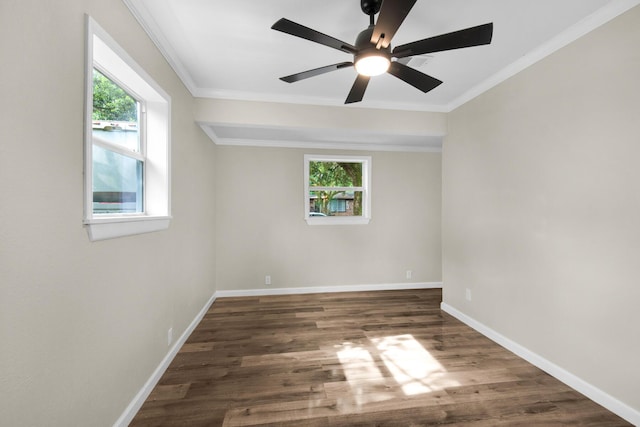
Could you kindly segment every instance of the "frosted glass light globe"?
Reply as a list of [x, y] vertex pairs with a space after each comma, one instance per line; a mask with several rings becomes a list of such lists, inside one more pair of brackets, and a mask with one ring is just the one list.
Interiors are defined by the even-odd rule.
[[355, 64], [355, 68], [359, 74], [367, 76], [375, 76], [380, 75], [386, 72], [390, 65], [390, 60], [384, 56], [376, 55], [370, 55], [358, 59]]

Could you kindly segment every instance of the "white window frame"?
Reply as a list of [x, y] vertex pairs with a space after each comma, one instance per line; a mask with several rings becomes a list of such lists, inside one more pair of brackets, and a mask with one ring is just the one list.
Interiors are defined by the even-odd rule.
[[[372, 160], [370, 156], [353, 156], [331, 155], [305, 154], [304, 159], [304, 218], [308, 225], [357, 225], [368, 224], [371, 219], [371, 176]], [[345, 190], [363, 191], [362, 216], [330, 216], [326, 217], [318, 216], [310, 216], [310, 207], [309, 198], [310, 190], [309, 179], [310, 161], [337, 162], [350, 162], [362, 164], [362, 187], [345, 188]], [[315, 189], [322, 190], [336, 189], [341, 187], [315, 187]]]
[[[96, 21], [87, 15], [86, 20], [85, 105], [84, 142], [84, 223], [91, 241], [107, 239], [162, 230], [168, 228], [171, 217], [170, 212], [170, 134], [171, 98]], [[131, 159], [138, 155], [143, 157], [143, 213], [95, 214], [93, 210], [93, 152], [92, 125], [93, 101], [93, 68], [98, 70], [140, 101], [140, 153], [126, 153]]]

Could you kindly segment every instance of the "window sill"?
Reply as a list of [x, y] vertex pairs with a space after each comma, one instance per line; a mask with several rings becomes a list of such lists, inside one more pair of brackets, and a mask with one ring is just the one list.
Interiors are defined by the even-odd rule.
[[169, 216], [141, 216], [139, 217], [121, 217], [95, 218], [84, 222], [90, 241], [97, 241], [127, 236], [153, 232], [168, 229], [171, 217]]
[[310, 217], [305, 219], [308, 225], [364, 225], [369, 224], [371, 218], [361, 217], [349, 217], [333, 216], [331, 217]]

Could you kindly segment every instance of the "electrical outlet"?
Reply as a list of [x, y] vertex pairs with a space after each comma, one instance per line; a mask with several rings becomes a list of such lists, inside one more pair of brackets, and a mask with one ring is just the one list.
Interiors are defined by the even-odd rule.
[[167, 338], [168, 346], [170, 346], [171, 345], [173, 340], [172, 333], [172, 328], [170, 328], [168, 329]]
[[265, 278], [265, 285], [271, 285], [271, 277], [270, 275], [266, 275]]
[[406, 273], [406, 279], [411, 279], [412, 277], [412, 270], [407, 270]]
[[472, 299], [471, 290], [468, 288], [466, 288], [465, 295], [467, 301], [471, 301]]

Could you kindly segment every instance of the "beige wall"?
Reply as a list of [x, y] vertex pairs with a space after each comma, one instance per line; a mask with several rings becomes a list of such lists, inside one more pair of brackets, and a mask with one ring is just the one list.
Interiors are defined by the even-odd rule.
[[[443, 273], [445, 302], [640, 411], [639, 325], [640, 279], [640, 166], [640, 6], [621, 16], [451, 113], [443, 155]], [[465, 301], [465, 288], [472, 290], [472, 301]]]
[[[171, 326], [177, 339], [213, 294], [215, 274], [214, 146], [193, 121], [193, 99], [120, 0], [68, 1], [3, 0], [0, 4], [0, 129], [0, 306], [0, 424], [8, 426], [111, 426], [168, 352], [167, 331]], [[84, 14], [91, 14], [172, 97], [172, 213], [174, 218], [168, 231], [91, 243], [83, 227], [83, 126]]]
[[[238, 290], [264, 288], [264, 275], [272, 275], [271, 288], [371, 284], [390, 284], [410, 282], [439, 282], [441, 278], [440, 225], [441, 153], [338, 152], [342, 154], [372, 155], [372, 221], [367, 225], [309, 226], [304, 219], [303, 182], [303, 154], [323, 154], [323, 150], [233, 147], [218, 147], [216, 162], [217, 224], [217, 282], [219, 289]], [[413, 270], [413, 279], [406, 280], [405, 270]]]

